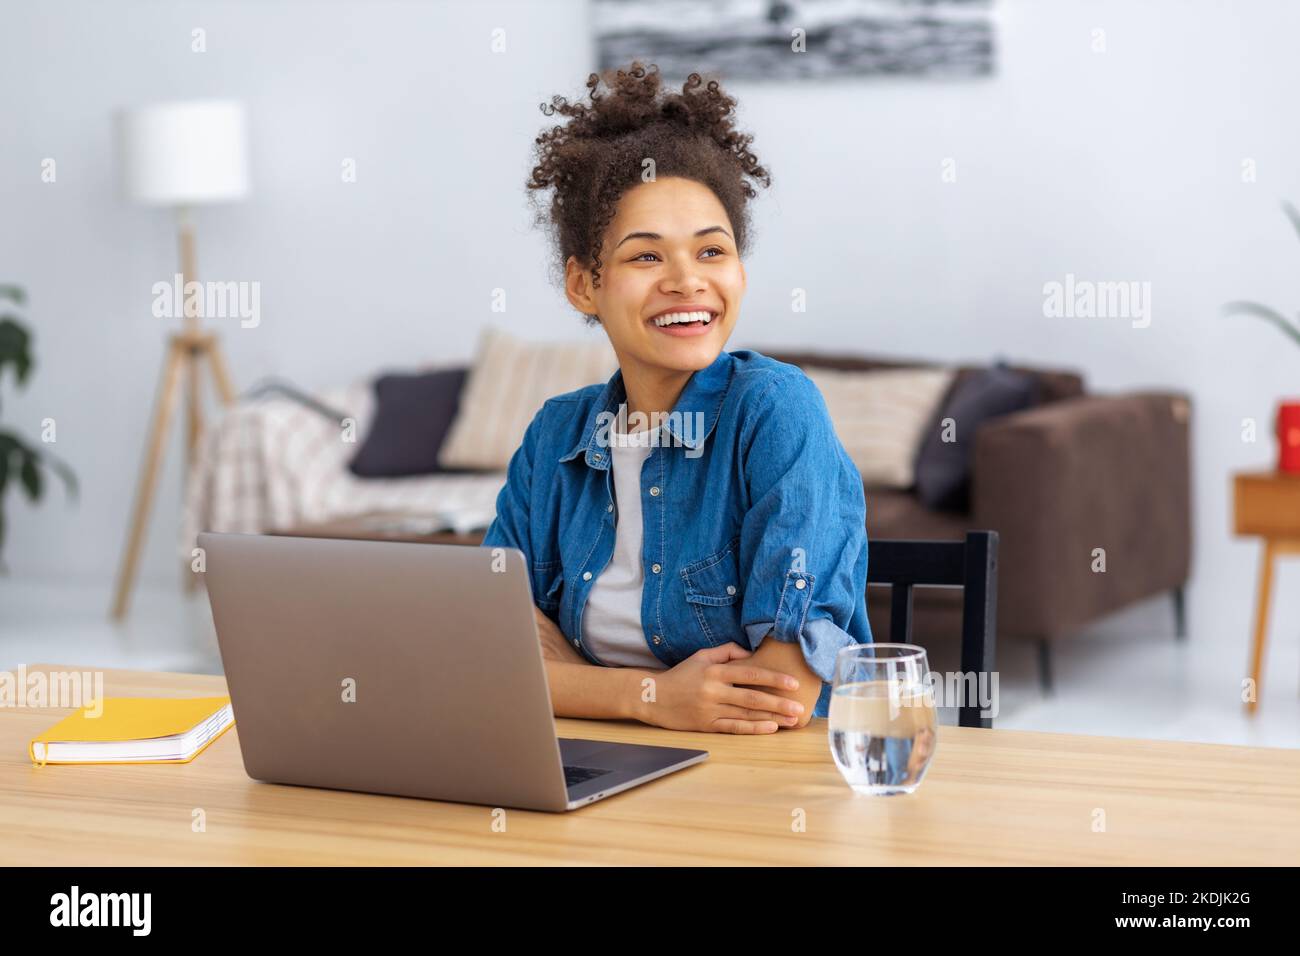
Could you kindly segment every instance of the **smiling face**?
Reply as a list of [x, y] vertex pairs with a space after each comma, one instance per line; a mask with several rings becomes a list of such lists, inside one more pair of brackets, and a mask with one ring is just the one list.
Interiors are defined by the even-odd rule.
[[668, 177], [632, 187], [620, 200], [602, 246], [600, 288], [592, 288], [590, 271], [580, 267], [572, 256], [566, 266], [566, 292], [571, 303], [582, 312], [597, 315], [612, 344], [626, 378], [668, 380], [707, 367], [719, 356], [735, 324], [746, 285], [745, 273], [737, 251], [732, 223], [716, 195], [702, 183], [678, 177]]

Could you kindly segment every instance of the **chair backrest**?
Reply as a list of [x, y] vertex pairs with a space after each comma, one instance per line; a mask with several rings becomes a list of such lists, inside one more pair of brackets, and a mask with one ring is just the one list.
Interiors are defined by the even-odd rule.
[[[964, 541], [869, 540], [868, 586], [891, 586], [890, 642], [911, 643], [913, 603], [913, 587], [918, 586], [948, 586], [963, 588], [961, 652], [961, 669], [964, 675], [972, 675], [984, 686], [992, 688], [991, 675], [995, 668], [998, 533], [994, 531], [968, 531]], [[981, 715], [981, 705], [968, 693], [959, 707], [959, 726], [992, 728], [992, 719]], [[963, 680], [959, 686], [970, 688]]]

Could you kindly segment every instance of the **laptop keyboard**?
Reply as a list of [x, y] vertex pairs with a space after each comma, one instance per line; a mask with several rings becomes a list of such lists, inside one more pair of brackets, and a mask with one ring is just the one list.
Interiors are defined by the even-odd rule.
[[563, 768], [565, 776], [566, 787], [570, 787], [603, 775], [610, 773], [610, 770], [565, 765]]

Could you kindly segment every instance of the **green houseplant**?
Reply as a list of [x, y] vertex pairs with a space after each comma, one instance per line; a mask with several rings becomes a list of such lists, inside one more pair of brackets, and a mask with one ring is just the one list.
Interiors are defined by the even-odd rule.
[[[1276, 417], [1276, 428], [1279, 445], [1278, 469], [1285, 472], [1300, 473], [1300, 401], [1284, 401], [1279, 404]], [[1226, 315], [1250, 315], [1261, 319], [1273, 325], [1298, 344], [1300, 344], [1300, 326], [1279, 311], [1260, 303], [1249, 301], [1233, 301], [1222, 306]], [[1300, 211], [1284, 200], [1282, 208], [1296, 233], [1300, 237]]]
[[[1274, 325], [1300, 345], [1300, 327], [1280, 312], [1265, 305], [1250, 301], [1233, 301], [1222, 306], [1224, 313], [1230, 315], [1238, 314], [1251, 315], [1262, 319]], [[1300, 212], [1289, 203], [1284, 201], [1281, 206], [1296, 232], [1300, 237]]]
[[[3, 548], [6, 526], [4, 510], [6, 495], [11, 479], [15, 479], [32, 502], [39, 501], [43, 494], [45, 470], [52, 471], [62, 479], [70, 496], [75, 496], [77, 491], [76, 478], [70, 468], [49, 453], [38, 449], [10, 430], [0, 427], [0, 555]], [[5, 369], [12, 366], [16, 383], [20, 387], [26, 383], [34, 364], [31, 352], [31, 335], [17, 317], [6, 309], [0, 313], [0, 384], [3, 384]], [[14, 285], [0, 285], [0, 303], [8, 302], [22, 306], [26, 300], [24, 289]]]

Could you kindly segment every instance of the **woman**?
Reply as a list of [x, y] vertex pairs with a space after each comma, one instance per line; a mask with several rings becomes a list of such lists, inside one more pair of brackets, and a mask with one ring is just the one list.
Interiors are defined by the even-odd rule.
[[553, 707], [558, 716], [635, 719], [669, 729], [769, 734], [827, 714], [834, 659], [841, 647], [872, 640], [865, 609], [866, 547], [863, 482], [835, 434], [820, 392], [798, 368], [749, 351], [723, 351], [740, 315], [749, 224], [746, 202], [757, 195], [748, 178], [770, 186], [770, 177], [733, 126], [735, 99], [693, 73], [679, 93], [661, 91], [659, 70], [634, 63], [627, 71], [588, 80], [590, 106], [555, 97], [542, 111], [569, 119], [539, 137], [529, 189], [555, 191], [540, 219], [551, 228], [568, 301], [607, 333], [620, 366], [609, 381], [552, 398], [537, 412], [512, 460], [484, 546], [520, 548], [529, 564]]

